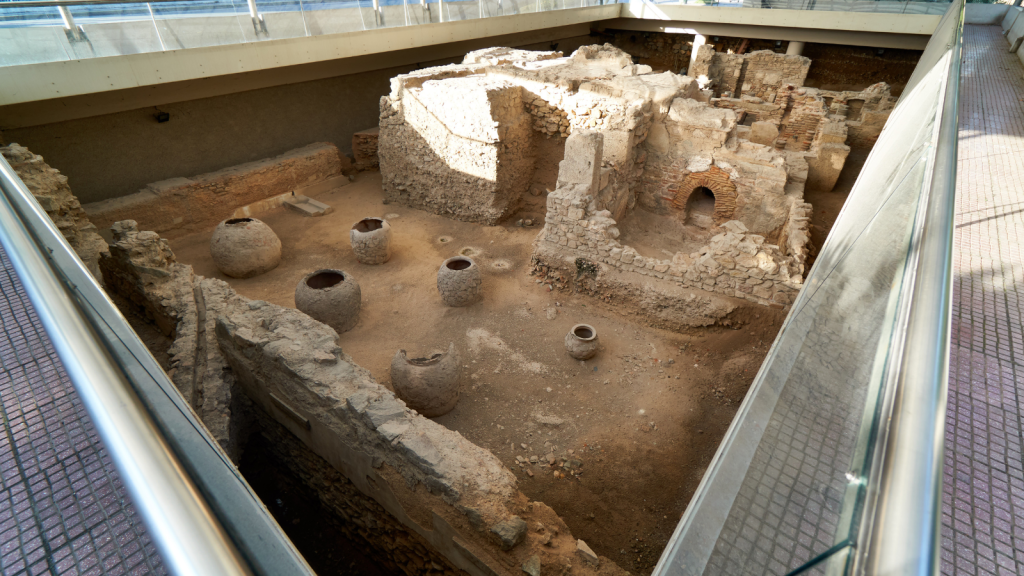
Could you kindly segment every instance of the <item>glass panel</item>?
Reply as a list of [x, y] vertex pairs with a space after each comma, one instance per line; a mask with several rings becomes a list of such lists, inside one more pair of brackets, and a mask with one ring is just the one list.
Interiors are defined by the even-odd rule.
[[56, 7], [3, 8], [0, 3], [0, 66], [68, 60], [71, 56], [68, 51], [68, 41], [64, 31], [60, 14]]
[[172, 50], [240, 43], [256, 40], [256, 31], [245, 0], [184, 0], [179, 2], [160, 2], [140, 5], [151, 17], [150, 26], [155, 26], [158, 33], [162, 50]]
[[376, 20], [371, 0], [302, 0], [302, 5], [306, 26], [310, 35], [330, 34], [368, 30], [376, 28]]
[[161, 41], [146, 4], [107, 4], [87, 6], [72, 6], [68, 8], [78, 26], [84, 31], [85, 41], [72, 41], [66, 40], [68, 52], [73, 55], [73, 59], [79, 59], [162, 51]]
[[[909, 274], [904, 265], [917, 248], [914, 241], [919, 201], [926, 194], [938, 130], [936, 125], [948, 72], [950, 35], [960, 14], [952, 9], [940, 24], [903, 95], [869, 157], [784, 326], [662, 560], [655, 574], [769, 574], [786, 575], [837, 545], [856, 541], [877, 433], [880, 399], [889, 382], [890, 351], [899, 350], [903, 331], [899, 316]], [[848, 553], [843, 551], [815, 566], [829, 574], [845, 574]]]
[[256, 5], [260, 19], [254, 23], [245, 0], [233, 0], [241, 10], [238, 16], [241, 28], [244, 32], [246, 41], [280, 39], [309, 36], [311, 35], [305, 19], [305, 2], [301, 0], [257, 0]]
[[445, 0], [443, 3], [445, 12], [444, 17], [446, 22], [457, 21], [462, 20], [475, 19], [479, 17], [479, 4], [476, 0], [458, 1], [451, 1]]

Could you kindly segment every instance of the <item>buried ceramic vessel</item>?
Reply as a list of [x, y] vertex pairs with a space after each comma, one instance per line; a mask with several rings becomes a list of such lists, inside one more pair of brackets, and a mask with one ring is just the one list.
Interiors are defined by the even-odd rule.
[[405, 350], [398, 351], [394, 357], [391, 366], [391, 379], [396, 395], [410, 407], [426, 417], [436, 417], [447, 413], [454, 408], [459, 399], [461, 366], [459, 357], [453, 342], [445, 353], [436, 353], [424, 358], [408, 358]]
[[212, 258], [217, 268], [227, 276], [237, 278], [249, 278], [269, 271], [277, 267], [281, 258], [281, 241], [271, 228], [261, 221], [253, 218], [232, 218], [219, 223], [212, 236], [210, 248]]
[[318, 321], [328, 325], [340, 334], [353, 328], [358, 321], [361, 307], [361, 292], [359, 284], [347, 272], [331, 269], [321, 269], [307, 275], [296, 287], [295, 296], [296, 308]]
[[375, 265], [387, 262], [391, 256], [391, 228], [389, 223], [381, 218], [364, 218], [352, 226], [350, 233], [350, 243], [359, 263]]
[[565, 337], [565, 346], [570, 356], [578, 360], [585, 360], [591, 358], [597, 353], [599, 345], [596, 329], [589, 325], [585, 324], [579, 324], [572, 327]]
[[482, 282], [480, 269], [472, 259], [464, 256], [457, 256], [445, 260], [438, 272], [437, 283], [438, 289], [445, 304], [452, 307], [459, 307], [471, 304], [480, 299]]

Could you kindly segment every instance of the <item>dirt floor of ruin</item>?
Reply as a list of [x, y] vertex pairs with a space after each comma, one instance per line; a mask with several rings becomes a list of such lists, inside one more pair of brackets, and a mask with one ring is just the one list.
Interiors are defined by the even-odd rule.
[[[634, 574], [651, 572], [722, 438], [784, 319], [784, 311], [755, 305], [743, 306], [729, 317], [730, 325], [676, 332], [654, 329], [598, 300], [550, 287], [531, 274], [530, 256], [543, 212], [544, 194], [528, 197], [521, 211], [493, 228], [456, 221], [410, 208], [382, 204], [379, 172], [360, 172], [353, 183], [316, 197], [334, 208], [333, 213], [312, 219], [282, 208], [260, 216], [283, 241], [282, 265], [267, 274], [244, 280], [227, 278], [214, 267], [209, 250], [210, 230], [169, 241], [179, 261], [193, 266], [197, 274], [226, 280], [242, 295], [292, 308], [295, 286], [308, 271], [329, 267], [348, 271], [361, 285], [363, 306], [358, 326], [340, 336], [340, 346], [380, 382], [388, 386], [390, 361], [399, 348], [420, 356], [456, 343], [464, 363], [462, 398], [453, 411], [435, 420], [491, 451], [518, 477], [521, 490], [530, 498], [550, 505], [563, 517], [575, 535]], [[436, 289], [436, 270], [444, 259], [457, 254], [471, 255], [484, 269], [484, 301], [465, 308], [448, 308], [441, 302]], [[366, 216], [385, 216], [393, 225], [393, 257], [383, 266], [357, 264], [348, 242], [351, 224]], [[808, 192], [807, 199], [815, 205], [812, 242], [819, 247], [842, 205], [867, 154], [853, 152], [835, 192]], [[595, 325], [603, 346], [596, 358], [583, 362], [572, 360], [564, 351], [563, 336], [575, 323]], [[536, 188], [553, 187], [553, 176], [561, 151], [558, 140], [551, 140], [547, 154], [539, 154]], [[148, 340], [160, 358], [161, 341], [150, 333]], [[533, 226], [517, 225], [531, 219]]]

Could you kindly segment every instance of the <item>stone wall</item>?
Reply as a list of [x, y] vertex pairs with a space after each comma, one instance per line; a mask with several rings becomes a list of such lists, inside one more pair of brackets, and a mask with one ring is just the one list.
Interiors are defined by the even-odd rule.
[[[805, 217], [809, 204], [790, 203], [785, 224], [787, 244], [784, 248], [767, 243], [764, 236], [750, 233], [742, 222], [732, 220], [721, 224], [721, 232], [713, 237], [708, 245], [693, 253], [678, 253], [670, 259], [643, 258], [634, 249], [619, 242], [616, 222], [608, 211], [598, 209], [592, 194], [596, 170], [589, 174], [571, 170], [567, 159], [559, 172], [559, 187], [548, 196], [545, 226], [535, 242], [534, 261], [537, 265], [561, 267], [564, 263], [583, 260], [595, 269], [598, 280], [608, 267], [628, 273], [640, 284], [649, 276], [681, 286], [743, 299], [765, 305], [784, 306], [790, 304], [802, 285], [807, 223]], [[581, 131], [567, 141], [566, 156], [600, 150], [601, 133]]]
[[248, 400], [236, 389], [234, 377], [220, 352], [215, 335], [216, 314], [209, 311], [221, 309], [231, 303], [237, 305], [241, 298], [224, 282], [195, 275], [190, 266], [177, 263], [167, 241], [150, 231], [139, 231], [136, 221], [117, 222], [112, 228], [113, 240], [110, 252], [100, 263], [108, 291], [118, 294], [141, 316], [152, 320], [173, 342], [168, 352], [170, 363], [169, 376], [228, 456], [236, 463], [251, 424], [246, 416], [250, 411]]
[[684, 74], [689, 64], [693, 38], [693, 34], [670, 34], [655, 32], [623, 31], [610, 31], [606, 32], [611, 36], [611, 43], [634, 57], [639, 63], [648, 64], [657, 69], [665, 69], [675, 73]]
[[99, 259], [107, 250], [107, 243], [100, 236], [76, 197], [72, 193], [66, 176], [48, 165], [41, 156], [34, 154], [25, 147], [13, 143], [8, 146], [0, 147], [0, 152], [24, 183], [90, 272], [98, 281], [102, 282], [102, 276], [99, 269]]
[[[628, 54], [607, 45], [582, 47], [567, 59], [559, 53], [515, 51], [499, 48], [471, 53], [463, 64], [423, 70], [394, 78], [391, 95], [382, 100], [380, 156], [386, 202], [396, 202], [465, 220], [494, 224], [514, 210], [533, 177], [532, 137], [566, 137], [578, 130], [597, 129], [606, 134], [602, 193], [598, 200], [615, 214], [622, 215], [632, 202], [631, 192], [644, 168], [645, 156], [638, 146], [647, 138], [655, 119], [668, 113], [670, 103], [677, 95], [698, 96], [695, 82], [672, 73], [652, 74], [649, 66], [634, 66]], [[458, 141], [450, 145], [444, 134], [451, 133]], [[487, 100], [479, 95], [486, 92], [492, 94]]]
[[450, 78], [445, 82], [427, 82], [381, 99], [379, 156], [386, 202], [394, 202], [474, 222], [494, 224], [517, 208], [522, 195], [528, 188], [533, 169], [531, 117], [524, 109], [522, 88], [499, 79]]
[[774, 102], [775, 97], [780, 88], [787, 84], [802, 86], [810, 68], [811, 60], [803, 56], [780, 54], [767, 50], [754, 51], [747, 54], [730, 54], [716, 52], [713, 46], [706, 44], [700, 46], [695, 59], [689, 70], [688, 75], [697, 79], [703, 88], [711, 88], [715, 97], [725, 96], [735, 98], [746, 95], [760, 98], [768, 102]]
[[353, 156], [355, 161], [355, 167], [360, 170], [375, 168], [379, 165], [378, 152], [379, 125], [375, 127], [357, 132], [353, 134], [352, 145]]
[[338, 150], [333, 144], [315, 143], [275, 157], [248, 163], [188, 178], [177, 178], [149, 184], [147, 188], [129, 196], [88, 204], [84, 209], [99, 227], [109, 227], [115, 222], [129, 219], [136, 220], [141, 228], [167, 235], [179, 235], [211, 228], [224, 219], [230, 218], [235, 209], [276, 195], [283, 194], [305, 185], [322, 181], [340, 174], [342, 166]]
[[261, 438], [251, 439], [249, 449], [255, 440], [257, 449], [266, 451], [273, 465], [283, 466], [302, 483], [292, 489], [312, 492], [323, 507], [331, 512], [310, 520], [321, 524], [327, 524], [345, 535], [349, 541], [360, 544], [383, 573], [410, 576], [454, 576], [468, 574], [454, 566], [417, 533], [404, 526], [376, 501], [362, 492], [346, 477], [260, 408], [254, 408], [253, 412]]

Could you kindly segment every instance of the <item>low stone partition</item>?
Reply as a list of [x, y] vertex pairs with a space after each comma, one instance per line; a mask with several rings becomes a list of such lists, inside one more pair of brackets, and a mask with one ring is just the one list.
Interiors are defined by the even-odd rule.
[[149, 230], [171, 237], [210, 228], [230, 216], [237, 208], [342, 174], [342, 164], [338, 149], [330, 143], [315, 143], [274, 157], [247, 163], [188, 178], [175, 178], [150, 184], [144, 189], [131, 195], [85, 205], [86, 214], [100, 227], [110, 227], [114, 222], [130, 219], [135, 220], [142, 229]]
[[[676, 300], [687, 293], [671, 285], [742, 299], [764, 305], [783, 307], [791, 304], [802, 285], [807, 242], [810, 205], [802, 202], [791, 202], [788, 218], [781, 231], [781, 246], [768, 243], [764, 236], [750, 233], [742, 221], [730, 220], [720, 224], [720, 232], [705, 246], [693, 253], [677, 253], [670, 259], [644, 258], [635, 249], [619, 243], [616, 222], [607, 210], [599, 210], [593, 196], [594, 182], [599, 178], [600, 132], [581, 132], [570, 136], [566, 146], [566, 158], [560, 166], [557, 189], [548, 195], [545, 225], [534, 244], [534, 265], [563, 270], [575, 268], [576, 279], [590, 275], [595, 286], [617, 284], [616, 293], [644, 302], [640, 307], [665, 312], [666, 305], [648, 305], [657, 301]], [[670, 326], [700, 325], [701, 317], [713, 320], [726, 305], [688, 315], [685, 306], [672, 319], [657, 312], [652, 316], [662, 324]], [[587, 152], [596, 155], [588, 165], [577, 156]], [[633, 283], [637, 289], [627, 291], [621, 286]], [[650, 278], [665, 282], [651, 283]]]
[[353, 135], [352, 144], [352, 149], [356, 168], [360, 170], [365, 170], [379, 167], [378, 151], [379, 127], [375, 127], [357, 132]]
[[86, 215], [77, 197], [73, 195], [68, 183], [68, 178], [47, 164], [42, 157], [15, 143], [0, 148], [0, 152], [19, 176], [64, 237], [95, 278], [102, 282], [98, 261], [107, 250], [107, 244], [98, 233], [97, 228]]

